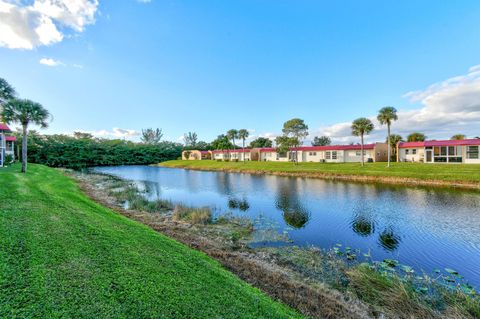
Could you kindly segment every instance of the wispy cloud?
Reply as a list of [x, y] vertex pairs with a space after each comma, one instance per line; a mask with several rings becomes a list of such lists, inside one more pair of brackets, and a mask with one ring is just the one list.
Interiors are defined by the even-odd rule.
[[[424, 132], [430, 138], [448, 138], [455, 133], [462, 133], [472, 137], [480, 135], [480, 65], [470, 67], [466, 74], [449, 78], [443, 81], [435, 83], [424, 89], [408, 92], [403, 96], [412, 103], [420, 103], [422, 107], [412, 110], [404, 110], [400, 109], [398, 114], [399, 118], [392, 126], [392, 132], [405, 136], [414, 131]], [[311, 133], [311, 136], [320, 135], [327, 135], [336, 143], [358, 142], [358, 138], [351, 136], [350, 121], [322, 127]], [[386, 129], [377, 122], [375, 113], [368, 116], [375, 124], [376, 128], [366, 139], [370, 141], [384, 141], [386, 134]]]
[[39, 63], [48, 66], [52, 67], [59, 66], [65, 65], [62, 62], [51, 58], [43, 58], [39, 60]]
[[8, 0], [0, 0], [0, 46], [12, 49], [24, 49], [31, 50], [39, 46], [50, 45], [62, 41], [65, 36], [65, 31], [69, 29], [79, 33], [84, 31], [87, 25], [95, 23], [95, 16], [98, 6], [98, 0], [35, 0], [31, 3], [27, 5], [24, 1]]
[[132, 139], [140, 135], [140, 132], [137, 131], [132, 129], [114, 128], [111, 130], [102, 130], [92, 131], [84, 130], [78, 129], [80, 130], [75, 130], [75, 132], [79, 132], [92, 134], [93, 136], [101, 138], [115, 138], [128, 139]]

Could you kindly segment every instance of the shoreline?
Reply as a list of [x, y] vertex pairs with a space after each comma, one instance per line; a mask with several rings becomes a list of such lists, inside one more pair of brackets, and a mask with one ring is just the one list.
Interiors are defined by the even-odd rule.
[[405, 177], [394, 177], [367, 175], [339, 174], [335, 173], [315, 172], [290, 172], [267, 170], [245, 169], [227, 168], [197, 167], [177, 165], [165, 165], [161, 163], [151, 165], [168, 168], [179, 168], [189, 170], [215, 172], [238, 173], [257, 175], [268, 175], [288, 177], [310, 178], [337, 181], [376, 184], [381, 184], [416, 187], [418, 186], [428, 187], [445, 188], [465, 190], [480, 190], [480, 183], [438, 180], [430, 179], [424, 179]]

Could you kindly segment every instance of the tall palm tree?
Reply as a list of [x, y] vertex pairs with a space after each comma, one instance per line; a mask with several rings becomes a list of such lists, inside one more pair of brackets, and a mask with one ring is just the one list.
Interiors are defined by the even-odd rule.
[[52, 115], [40, 104], [26, 99], [12, 99], [5, 105], [1, 114], [7, 123], [16, 122], [21, 123], [23, 131], [22, 146], [22, 173], [25, 173], [27, 168], [27, 150], [28, 128], [29, 124], [34, 124], [46, 129], [48, 125], [48, 121]]
[[[402, 136], [401, 136], [397, 134], [391, 134], [390, 137], [390, 146], [392, 150], [392, 156], [395, 158], [397, 158], [397, 147], [398, 143], [404, 141]], [[386, 140], [386, 143], [388, 143], [388, 137]]]
[[243, 156], [243, 162], [245, 162], [245, 140], [249, 137], [249, 133], [248, 130], [244, 129], [240, 129], [238, 132], [238, 137], [242, 140]]
[[379, 115], [378, 113], [377, 119], [381, 125], [387, 125], [387, 149], [388, 154], [387, 167], [390, 167], [391, 153], [390, 133], [391, 125], [392, 121], [396, 121], [398, 118], [397, 114], [397, 110], [393, 107], [389, 106], [386, 106], [379, 110]]
[[362, 166], [364, 166], [364, 135], [366, 134], [368, 135], [374, 128], [374, 126], [370, 119], [364, 118], [358, 118], [352, 122], [351, 128], [352, 130], [352, 135], [361, 137], [361, 150]]
[[[232, 142], [234, 151], [236, 149], [235, 140], [236, 139], [238, 138], [238, 130], [234, 129], [229, 129], [231, 130], [227, 131], [227, 136]], [[229, 152], [229, 156], [230, 158], [230, 154]]]

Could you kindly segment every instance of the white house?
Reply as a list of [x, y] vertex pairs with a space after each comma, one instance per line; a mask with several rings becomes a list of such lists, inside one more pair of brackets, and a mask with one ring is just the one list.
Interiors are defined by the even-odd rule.
[[465, 139], [463, 140], [444, 140], [417, 142], [400, 142], [397, 146], [397, 151], [398, 161], [403, 162], [445, 163], [480, 163], [479, 151], [480, 145], [480, 139]]
[[0, 123], [0, 167], [4, 166], [7, 155], [10, 155], [14, 160], [14, 144], [16, 140], [16, 137], [12, 136], [5, 135], [5, 133], [8, 133], [12, 131], [10, 129], [6, 124]]

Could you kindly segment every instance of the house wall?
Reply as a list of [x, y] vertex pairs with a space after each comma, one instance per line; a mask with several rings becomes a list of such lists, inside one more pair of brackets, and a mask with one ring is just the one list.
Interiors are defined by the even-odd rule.
[[[373, 152], [372, 150], [372, 155], [375, 162], [387, 162], [388, 160], [388, 144], [386, 143], [376, 143]], [[393, 152], [393, 150], [391, 150], [391, 155]]]
[[[465, 146], [464, 148], [463, 146], [463, 154], [462, 152], [463, 159], [463, 163], [470, 164], [480, 164], [480, 154], [478, 159], [468, 158], [467, 157], [467, 147], [469, 146]], [[480, 146], [478, 146], [479, 150], [480, 153], [480, 147]]]
[[424, 162], [425, 160], [425, 149], [426, 148], [423, 147], [419, 148], [399, 148], [398, 151], [398, 157], [400, 162]]
[[[345, 154], [344, 158], [345, 162], [361, 162], [362, 160], [361, 154], [361, 150], [347, 150], [343, 152], [345, 153]], [[372, 149], [366, 149], [368, 150], [364, 150], [364, 161], [368, 163], [369, 159], [375, 160], [375, 151]]]
[[281, 162], [285, 162], [289, 161], [289, 152], [288, 151], [285, 157], [282, 157], [278, 156], [277, 152], [273, 151], [270, 152], [261, 152], [260, 155], [260, 160], [263, 161], [270, 161]]
[[298, 157], [299, 161], [306, 162], [320, 162], [324, 160], [325, 158], [325, 152], [323, 151], [299, 151]]

